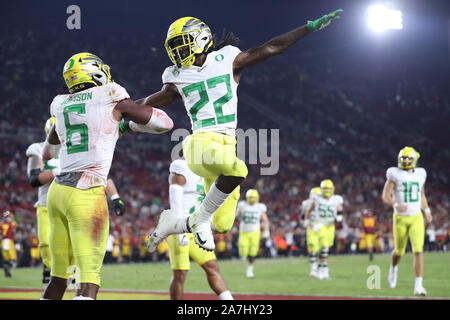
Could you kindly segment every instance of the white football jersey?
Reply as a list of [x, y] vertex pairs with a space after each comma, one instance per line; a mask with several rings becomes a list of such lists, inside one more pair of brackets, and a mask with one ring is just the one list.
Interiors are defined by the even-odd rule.
[[185, 177], [186, 181], [185, 185], [183, 187], [183, 206], [184, 214], [187, 215], [194, 213], [199, 207], [202, 202], [205, 195], [204, 180], [202, 177], [198, 176], [191, 171], [188, 167], [186, 160], [182, 159], [178, 159], [173, 161], [170, 165], [169, 169], [170, 173], [182, 175]]
[[394, 213], [403, 216], [410, 216], [418, 214], [421, 212], [421, 207], [422, 203], [421, 198], [421, 192], [426, 180], [427, 175], [425, 169], [420, 167], [415, 168], [413, 172], [409, 172], [405, 170], [396, 167], [392, 167], [387, 170], [386, 175], [387, 178], [395, 183], [395, 186], [393, 190], [393, 199], [399, 204], [403, 204], [407, 206], [407, 211], [400, 213], [394, 209]]
[[[39, 143], [34, 143], [29, 146], [26, 151], [26, 156], [28, 157], [32, 156], [36, 156], [42, 159], [44, 164], [44, 167], [42, 171], [46, 171], [55, 169], [59, 167], [59, 157], [56, 157], [48, 161], [42, 158], [42, 154], [44, 146], [44, 141]], [[38, 200], [35, 204], [34, 207], [41, 206], [47, 206], [47, 193], [50, 186], [51, 182], [43, 185], [38, 188]]]
[[335, 219], [337, 215], [338, 206], [343, 204], [343, 198], [339, 195], [335, 194], [330, 197], [326, 198], [321, 195], [317, 195], [312, 198], [315, 204], [314, 213], [316, 221], [325, 225], [330, 225], [334, 224]]
[[125, 89], [116, 83], [110, 83], [103, 86], [90, 88], [77, 93], [60, 95], [55, 97], [50, 107], [51, 115], [56, 118], [56, 131], [61, 142], [60, 157], [61, 174], [75, 172], [82, 172], [81, 178], [77, 181], [76, 188], [87, 189], [101, 185], [106, 186], [107, 176], [110, 169], [115, 147], [119, 134], [119, 122], [114, 119], [112, 112], [117, 103], [122, 100], [130, 97]]
[[236, 47], [230, 45], [208, 54], [204, 63], [201, 67], [195, 66], [178, 68], [174, 66], [167, 67], [162, 76], [162, 82], [165, 84], [171, 83], [175, 85], [183, 100], [186, 110], [191, 122], [191, 127], [193, 132], [201, 132], [212, 131], [234, 136], [237, 123], [237, 91], [238, 83], [235, 82], [233, 75], [233, 63], [236, 57], [241, 51]]
[[246, 201], [240, 201], [237, 206], [237, 212], [236, 216], [240, 221], [239, 229], [243, 232], [252, 232], [260, 230], [261, 215], [267, 211], [267, 208], [265, 204], [259, 202], [251, 205]]

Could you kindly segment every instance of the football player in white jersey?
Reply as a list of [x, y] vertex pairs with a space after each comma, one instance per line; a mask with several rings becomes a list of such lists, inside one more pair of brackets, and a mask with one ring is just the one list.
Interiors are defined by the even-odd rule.
[[415, 278], [414, 295], [425, 296], [427, 293], [423, 285], [423, 269], [424, 265], [423, 256], [423, 250], [425, 231], [422, 210], [425, 214], [426, 222], [431, 223], [432, 217], [425, 193], [426, 170], [424, 168], [416, 167], [420, 154], [413, 148], [407, 146], [400, 150], [398, 157], [398, 162], [397, 167], [392, 167], [387, 170], [386, 175], [387, 179], [384, 187], [382, 196], [384, 203], [393, 208], [393, 221], [394, 249], [392, 253], [391, 262], [388, 278], [388, 283], [391, 288], [395, 288], [397, 282], [398, 264], [405, 251], [409, 236], [414, 257], [414, 268]]
[[237, 206], [236, 217], [240, 220], [239, 229], [239, 235], [238, 244], [239, 254], [241, 258], [248, 259], [248, 265], [246, 273], [246, 277], [253, 278], [255, 273], [253, 271], [255, 260], [259, 252], [261, 235], [261, 226], [263, 230], [262, 237], [264, 240], [268, 239], [270, 235], [269, 226], [269, 221], [267, 215], [267, 208], [265, 204], [259, 202], [259, 192], [255, 189], [249, 189], [246, 193], [246, 201], [240, 201]]
[[63, 76], [70, 93], [56, 96], [50, 105], [50, 113], [55, 118], [55, 122], [44, 144], [43, 157], [47, 161], [59, 155], [60, 163], [60, 172], [51, 184], [47, 196], [47, 206], [50, 225], [49, 241], [51, 258], [51, 279], [43, 294], [42, 299], [62, 299], [74, 265], [79, 278], [74, 300], [91, 300], [96, 298], [100, 284], [100, 273], [105, 252], [109, 228], [109, 216], [105, 193], [105, 189], [122, 118], [130, 119], [129, 127], [132, 131], [155, 133], [163, 133], [173, 128], [173, 122], [163, 111], [147, 106], [140, 106], [131, 100], [126, 90], [111, 79], [110, 68], [97, 56], [86, 52], [73, 55], [64, 65]]
[[[47, 193], [51, 183], [56, 175], [59, 173], [59, 159], [57, 156], [49, 161], [42, 159], [42, 153], [44, 142], [38, 142], [30, 145], [26, 150], [27, 162], [27, 174], [31, 187], [38, 187], [38, 200], [35, 204], [37, 221], [39, 245], [39, 250], [43, 264], [43, 283], [47, 284], [50, 279], [51, 260], [48, 240], [50, 231], [50, 227], [47, 209]], [[46, 121], [44, 129], [47, 137], [48, 134], [55, 121], [55, 117], [51, 117]]]
[[313, 197], [313, 201], [307, 212], [305, 224], [308, 228], [311, 224], [311, 213], [315, 212], [315, 222], [312, 226], [313, 231], [317, 232], [319, 243], [319, 264], [317, 272], [318, 279], [329, 279], [328, 257], [329, 249], [334, 245], [335, 227], [335, 220], [339, 222], [343, 221], [343, 197], [334, 193], [334, 185], [332, 181], [328, 179], [322, 181], [320, 185], [321, 193]]
[[[318, 277], [318, 266], [317, 259], [319, 252], [320, 247], [319, 242], [318, 227], [320, 226], [316, 220], [316, 214], [317, 210], [313, 210], [310, 216], [307, 223], [307, 246], [309, 255], [310, 267], [311, 267], [309, 276]], [[301, 215], [303, 215], [305, 222], [308, 210], [312, 204], [314, 196], [319, 195], [321, 191], [320, 187], [315, 187], [310, 190], [308, 199], [302, 201], [301, 208]]]
[[[218, 296], [220, 300], [232, 300], [233, 298], [220, 272], [218, 263], [214, 252], [205, 251], [196, 244], [191, 233], [186, 234], [174, 234], [167, 237], [167, 241], [169, 245], [169, 257], [171, 266], [173, 273], [170, 283], [170, 296], [172, 300], [182, 300], [184, 295], [184, 283], [188, 272], [190, 268], [190, 257], [204, 269], [209, 284], [211, 288]], [[170, 164], [169, 171], [169, 193], [170, 209], [176, 214], [180, 216], [187, 216], [195, 212], [203, 200], [205, 195], [203, 179], [190, 171], [185, 159], [177, 159]]]
[[337, 10], [314, 21], [309, 21], [304, 25], [270, 40], [261, 46], [244, 51], [236, 47], [238, 40], [230, 32], [221, 43], [215, 44], [210, 28], [202, 21], [193, 17], [184, 17], [177, 20], [170, 25], [165, 43], [166, 51], [174, 65], [166, 68], [162, 76], [163, 86], [160, 91], [137, 101], [141, 103], [161, 107], [170, 104], [178, 99], [182, 99], [191, 122], [193, 133], [183, 141], [183, 153], [191, 171], [205, 179], [205, 189], [207, 194], [199, 210], [189, 217], [187, 221], [178, 221], [169, 209], [162, 212], [158, 225], [148, 240], [149, 251], [154, 251], [162, 240], [170, 234], [177, 233], [192, 232], [198, 245], [207, 250], [214, 250], [215, 246], [213, 232], [227, 233], [232, 227], [240, 190], [239, 187], [249, 173], [245, 163], [236, 157], [236, 146], [235, 131], [237, 124], [237, 88], [244, 69], [262, 62], [271, 57], [281, 54], [305, 36], [314, 31], [322, 29], [336, 19], [342, 10]]
[[[56, 175], [59, 174], [59, 157], [57, 156], [47, 161], [42, 159], [42, 153], [45, 142], [37, 142], [30, 145], [26, 150], [27, 162], [27, 174], [31, 187], [38, 187], [38, 200], [35, 204], [38, 229], [39, 249], [43, 264], [43, 283], [46, 284], [50, 281], [50, 275], [51, 259], [48, 240], [49, 240], [50, 227], [47, 209], [47, 193], [51, 183]], [[112, 179], [108, 178], [107, 185], [105, 190], [113, 202], [114, 212], [118, 215], [122, 215], [125, 211], [125, 206], [119, 195], [116, 187]], [[55, 117], [51, 117], [46, 121], [44, 130], [47, 137], [55, 121]]]

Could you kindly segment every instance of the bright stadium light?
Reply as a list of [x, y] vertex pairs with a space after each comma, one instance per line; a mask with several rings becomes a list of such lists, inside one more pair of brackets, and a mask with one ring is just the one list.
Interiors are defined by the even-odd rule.
[[398, 10], [388, 9], [385, 5], [381, 4], [376, 4], [368, 7], [367, 12], [367, 27], [371, 30], [377, 32], [381, 32], [390, 29], [400, 30], [403, 29], [402, 16], [402, 12]]

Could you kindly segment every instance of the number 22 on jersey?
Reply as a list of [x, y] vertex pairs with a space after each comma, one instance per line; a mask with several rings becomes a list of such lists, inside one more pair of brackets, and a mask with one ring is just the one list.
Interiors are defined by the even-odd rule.
[[[193, 127], [194, 130], [200, 128], [235, 121], [235, 113], [224, 116], [222, 106], [228, 102], [233, 96], [233, 95], [230, 83], [230, 75], [228, 74], [219, 76], [188, 85], [182, 89], [186, 98], [192, 92], [198, 91], [200, 99], [195, 103], [189, 111], [192, 117]], [[227, 91], [225, 95], [213, 102], [214, 110], [217, 119], [213, 117], [205, 119], [198, 119], [197, 115], [200, 109], [206, 106], [210, 100], [206, 89], [215, 89], [220, 83], [225, 83]]]

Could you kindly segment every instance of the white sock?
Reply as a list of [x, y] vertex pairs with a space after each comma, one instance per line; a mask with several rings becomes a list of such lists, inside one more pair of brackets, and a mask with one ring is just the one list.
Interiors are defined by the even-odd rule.
[[422, 284], [423, 278], [421, 277], [416, 277], [415, 280], [415, 286], [422, 286]]
[[223, 204], [230, 194], [227, 194], [219, 190], [214, 183], [211, 187], [209, 191], [206, 195], [202, 203], [199, 208], [199, 221], [210, 221], [215, 211]]
[[397, 273], [398, 269], [398, 265], [397, 265], [394, 267], [391, 263], [390, 268], [390, 272], [392, 272]]
[[81, 295], [79, 296], [74, 296], [73, 300], [94, 300], [93, 298], [89, 297], [81, 296]]
[[222, 300], [234, 300], [229, 290], [228, 290], [226, 291], [225, 291], [218, 295], [219, 299]]

